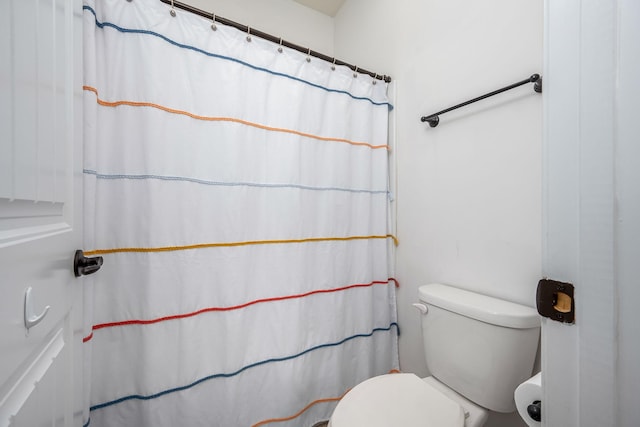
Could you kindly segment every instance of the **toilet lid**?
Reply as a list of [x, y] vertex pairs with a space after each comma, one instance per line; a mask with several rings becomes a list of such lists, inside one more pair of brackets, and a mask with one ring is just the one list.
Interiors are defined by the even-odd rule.
[[330, 420], [330, 427], [351, 427], [356, 426], [379, 427], [399, 426], [408, 427], [463, 427], [465, 416], [461, 406], [413, 374], [386, 374], [369, 379], [359, 384], [347, 393], [338, 404]]

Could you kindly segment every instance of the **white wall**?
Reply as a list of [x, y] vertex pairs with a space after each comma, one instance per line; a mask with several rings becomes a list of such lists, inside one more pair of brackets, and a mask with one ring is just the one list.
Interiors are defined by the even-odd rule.
[[188, 4], [208, 12], [214, 13], [223, 17], [268, 33], [304, 47], [332, 56], [334, 47], [334, 33], [333, 18], [289, 0], [187, 0]]
[[[391, 75], [397, 85], [396, 121], [397, 209], [399, 246], [397, 250], [398, 305], [401, 334], [400, 343], [400, 369], [426, 375], [418, 315], [409, 304], [416, 301], [418, 286], [430, 282], [444, 282], [532, 306], [541, 266], [541, 175], [542, 97], [527, 85], [443, 116], [439, 126], [433, 129], [419, 121], [422, 116], [542, 72], [543, 6], [541, 1], [488, 0], [481, 2], [453, 0], [348, 0], [335, 19], [335, 55], [359, 66]], [[517, 417], [492, 415], [490, 426], [519, 424]]]

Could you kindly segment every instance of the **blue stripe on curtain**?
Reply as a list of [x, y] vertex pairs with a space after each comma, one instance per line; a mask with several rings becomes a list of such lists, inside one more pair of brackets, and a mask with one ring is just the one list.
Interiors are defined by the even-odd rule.
[[122, 33], [145, 34], [157, 37], [173, 45], [184, 49], [188, 49], [211, 57], [222, 59], [238, 63], [251, 68], [278, 76], [287, 78], [296, 81], [330, 92], [341, 93], [349, 96], [355, 99], [368, 101], [375, 105], [386, 105], [390, 110], [394, 107], [388, 102], [377, 102], [369, 98], [355, 96], [347, 91], [334, 89], [319, 85], [292, 75], [278, 72], [251, 64], [233, 57], [221, 55], [206, 51], [197, 47], [177, 42], [163, 35], [153, 31], [136, 29], [124, 28], [110, 22], [100, 22], [97, 17], [95, 10], [91, 6], [84, 5], [83, 9], [91, 12], [94, 16], [96, 25], [100, 28], [110, 27]]
[[132, 395], [119, 398], [112, 401], [91, 406], [90, 411], [101, 409], [110, 406], [132, 399], [141, 400], [146, 400], [155, 399], [171, 393], [185, 390], [196, 386], [206, 381], [218, 378], [226, 378], [235, 376], [240, 374], [246, 370], [271, 363], [281, 362], [297, 358], [313, 351], [338, 346], [343, 344], [353, 339], [371, 337], [375, 332], [389, 331], [395, 327], [399, 336], [398, 324], [394, 322], [387, 327], [374, 328], [370, 333], [363, 333], [350, 336], [337, 342], [322, 344], [305, 350], [295, 355], [267, 359], [247, 365], [231, 373], [220, 373], [207, 376], [187, 385], [166, 390], [150, 395]]
[[290, 188], [317, 191], [339, 191], [356, 193], [389, 194], [388, 190], [374, 190], [331, 187], [316, 187], [297, 184], [254, 183], [248, 182], [227, 182], [211, 181], [188, 177], [150, 175], [114, 174], [97, 173], [97, 171], [84, 169], [83, 173], [91, 175], [95, 175], [97, 179], [123, 179], [140, 180], [151, 179], [171, 181], [183, 181], [206, 185], [221, 186], [243, 186], [254, 187], [277, 188]]

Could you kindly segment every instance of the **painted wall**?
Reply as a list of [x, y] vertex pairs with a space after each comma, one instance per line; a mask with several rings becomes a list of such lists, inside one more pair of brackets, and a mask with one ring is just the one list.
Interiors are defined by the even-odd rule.
[[334, 49], [334, 29], [333, 18], [306, 7], [290, 0], [198, 0], [188, 0], [186, 3], [203, 10], [260, 30], [294, 43], [331, 56]]
[[[442, 116], [440, 125], [433, 129], [420, 122], [420, 117], [542, 72], [543, 46], [543, 3], [539, 1], [488, 0], [481, 2], [457, 0], [404, 0], [401, 7], [394, 0], [348, 0], [335, 19], [335, 55], [370, 70], [391, 75], [396, 85], [396, 145], [394, 154], [397, 170], [397, 233], [400, 243], [397, 249], [398, 307], [401, 332], [400, 345], [400, 368], [423, 376], [428, 374], [424, 359], [418, 313], [410, 305], [417, 300], [417, 287], [430, 282], [447, 283], [532, 306], [541, 266], [541, 175], [542, 97], [528, 85]], [[521, 425], [517, 417], [492, 414], [489, 426]]]

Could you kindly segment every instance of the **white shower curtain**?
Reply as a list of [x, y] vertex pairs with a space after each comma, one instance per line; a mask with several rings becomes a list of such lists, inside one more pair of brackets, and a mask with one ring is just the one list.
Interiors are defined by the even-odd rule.
[[394, 241], [390, 228], [387, 128], [389, 107], [385, 84], [331, 64], [254, 37], [251, 41], [239, 30], [218, 24], [215, 32], [207, 20], [179, 9], [172, 18], [169, 7], [157, 0], [84, 0], [85, 227], [87, 254], [104, 256], [102, 271], [87, 278], [85, 343], [87, 376], [85, 425], [132, 427], [223, 426], [310, 426], [329, 417], [340, 396], [363, 379], [397, 369], [397, 328], [392, 260]]

